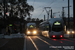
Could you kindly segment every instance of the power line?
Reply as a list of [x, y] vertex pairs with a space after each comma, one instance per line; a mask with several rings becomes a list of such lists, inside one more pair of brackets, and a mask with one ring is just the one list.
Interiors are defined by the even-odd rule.
[[[37, 9], [41, 7], [42, 7], [42, 8], [46, 6], [40, 6], [35, 9]], [[53, 3], [52, 1], [50, 5], [54, 3], [54, 0], [53, 1]]]
[[34, 7], [35, 0], [33, 1], [33, 5]]
[[54, 1], [50, 3], [52, 4], [48, 5], [50, 6], [56, 1], [52, 0]]
[[[49, 14], [51, 10], [50, 11], [51, 7], [44, 7], [45, 11], [46, 10], [48, 17], [49, 20]], [[50, 10], [47, 10], [48, 9]]]
[[44, 9], [39, 16], [37, 17], [41, 16], [44, 11]]

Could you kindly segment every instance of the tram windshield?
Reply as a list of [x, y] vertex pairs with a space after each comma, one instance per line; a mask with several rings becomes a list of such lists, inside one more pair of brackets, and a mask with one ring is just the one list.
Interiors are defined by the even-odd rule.
[[28, 27], [28, 30], [35, 30], [37, 28], [35, 26], [31, 25]]
[[52, 27], [52, 31], [58, 32], [63, 30], [62, 24], [59, 22], [55, 22]]

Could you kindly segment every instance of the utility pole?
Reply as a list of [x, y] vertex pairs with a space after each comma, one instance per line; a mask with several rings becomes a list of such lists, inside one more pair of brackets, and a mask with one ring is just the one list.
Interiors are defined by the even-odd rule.
[[44, 16], [44, 22], [45, 20], [45, 14]]
[[73, 1], [73, 15], [74, 27], [74, 31], [75, 29], [75, 15], [74, 12], [75, 14], [75, 10], [74, 6], [75, 8], [74, 4], [74, 0]]
[[70, 15], [69, 8], [70, 10], [69, 5], [69, 0], [68, 1], [68, 29], [69, 27], [69, 17]]
[[62, 18], [64, 18], [64, 8], [66, 7], [62, 7]]
[[51, 10], [51, 19], [52, 17], [52, 8]]
[[4, 6], [4, 23], [5, 21], [5, 13], [6, 15], [5, 11], [6, 13], [5, 9], [6, 5], [5, 7], [5, 1], [7, 0], [3, 0]]
[[[68, 8], [68, 6], [64, 7], [62, 7], [62, 18], [64, 18], [64, 8]], [[70, 5], [69, 7], [71, 7]]]
[[[47, 20], [49, 20], [49, 15], [50, 9], [52, 7], [44, 7], [44, 8], [46, 11], [48, 16]], [[48, 8], [49, 10], [49, 11], [47, 10]]]

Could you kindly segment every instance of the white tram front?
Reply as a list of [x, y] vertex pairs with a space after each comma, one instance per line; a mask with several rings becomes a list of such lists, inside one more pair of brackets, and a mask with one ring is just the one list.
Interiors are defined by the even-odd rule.
[[63, 38], [64, 32], [64, 23], [62, 19], [60, 18], [53, 18], [44, 22], [40, 23], [40, 26], [41, 34], [46, 37], [59, 38]]

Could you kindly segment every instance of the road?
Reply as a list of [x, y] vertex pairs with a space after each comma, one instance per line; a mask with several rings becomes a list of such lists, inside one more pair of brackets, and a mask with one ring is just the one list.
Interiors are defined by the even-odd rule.
[[27, 36], [26, 39], [26, 50], [32, 50], [30, 49], [35, 50], [75, 50], [74, 48], [75, 46], [74, 42], [75, 44], [75, 39], [57, 39], [47, 38], [40, 36]]
[[48, 38], [41, 36], [37, 35], [39, 36], [28, 36], [24, 35], [24, 38], [10, 38], [4, 39], [0, 39], [0, 50], [75, 50], [75, 39], [73, 38], [60, 39], [56, 39]]

